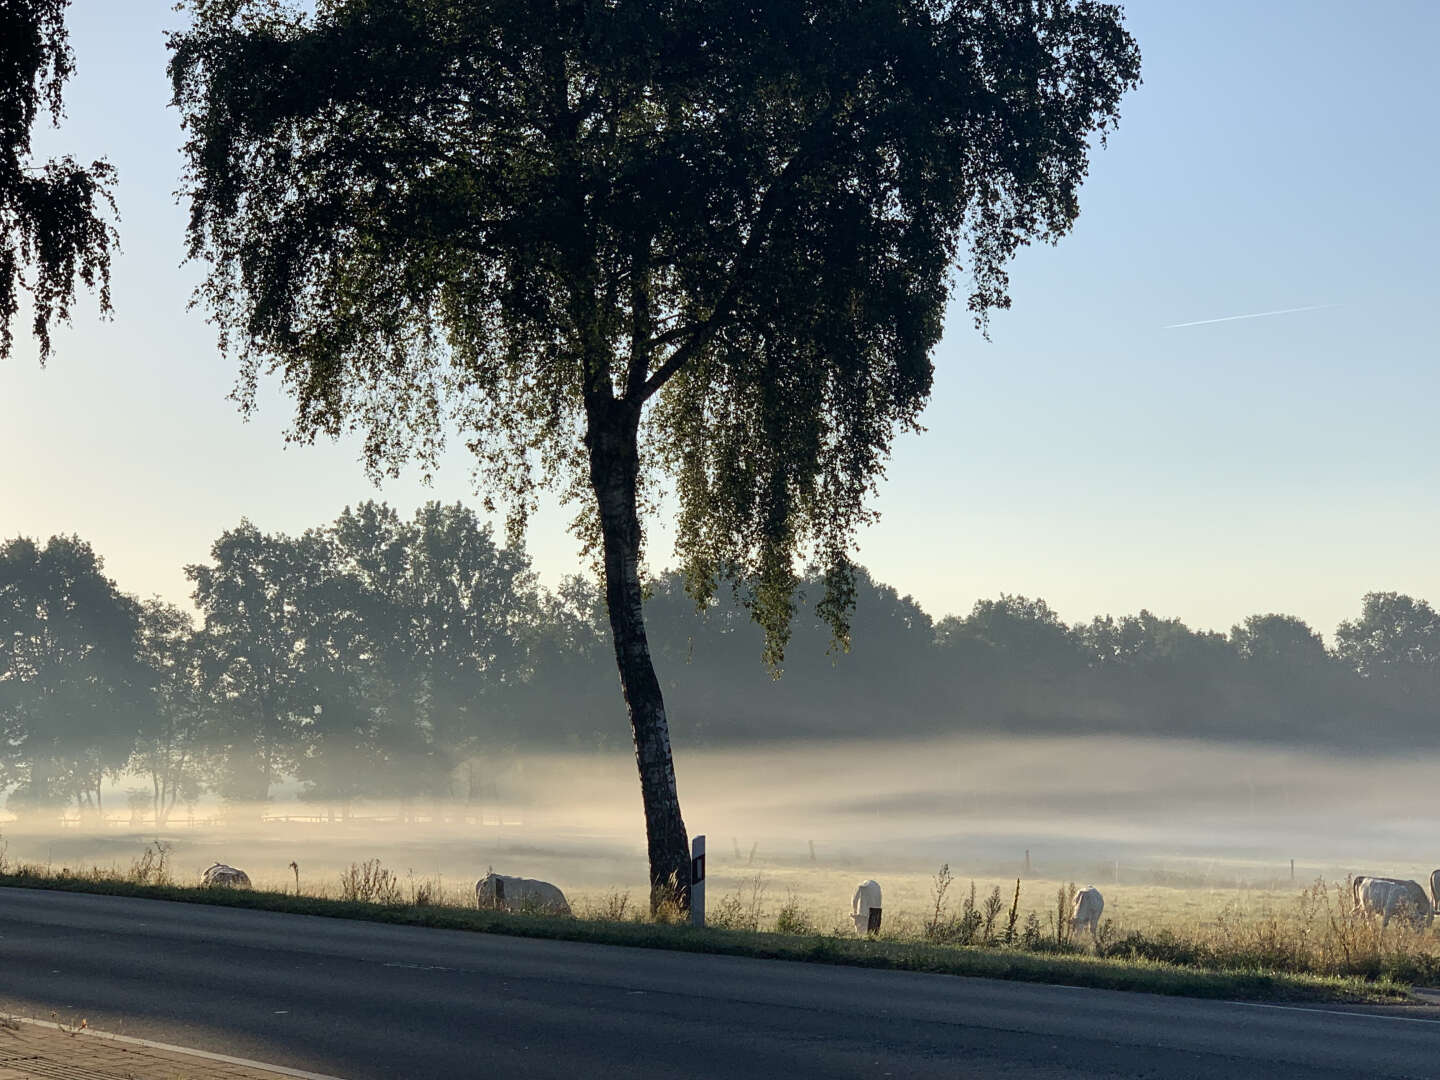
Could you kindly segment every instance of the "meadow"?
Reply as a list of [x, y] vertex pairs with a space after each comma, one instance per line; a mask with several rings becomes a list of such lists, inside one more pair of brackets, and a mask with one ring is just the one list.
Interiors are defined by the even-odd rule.
[[[708, 838], [707, 922], [715, 933], [756, 937], [747, 954], [771, 955], [815, 948], [872, 963], [887, 948], [921, 970], [970, 970], [980, 953], [1004, 954], [1002, 968], [1024, 958], [1200, 973], [1348, 980], [1349, 996], [1440, 983], [1440, 939], [1433, 928], [1379, 927], [1351, 914], [1346, 881], [1355, 872], [1427, 879], [1435, 856], [1426, 852], [1429, 822], [1393, 814], [1383, 795], [1422, 782], [1434, 761], [1339, 759], [1263, 747], [1114, 739], [1016, 739], [782, 747], [691, 756], [679, 765], [690, 823]], [[157, 830], [140, 820], [3, 823], [9, 883], [193, 891], [205, 866], [220, 860], [246, 869], [256, 888], [251, 907], [299, 900], [336, 905], [327, 914], [374, 915], [365, 905], [386, 909], [386, 918], [503, 931], [521, 924], [475, 911], [474, 882], [488, 870], [549, 880], [563, 888], [577, 916], [570, 928], [520, 927], [527, 932], [646, 945], [675, 940], [647, 911], [643, 835], [627, 758], [617, 755], [497, 760], [486, 800], [468, 804], [319, 806], [283, 796], [262, 807], [201, 807]], [[1099, 939], [1070, 940], [1065, 919], [1069, 889], [1094, 883], [1105, 896]], [[878, 942], [858, 942], [848, 914], [855, 885], [875, 877], [884, 888], [884, 920]], [[1073, 982], [1078, 976], [1031, 965], [1025, 975]]]

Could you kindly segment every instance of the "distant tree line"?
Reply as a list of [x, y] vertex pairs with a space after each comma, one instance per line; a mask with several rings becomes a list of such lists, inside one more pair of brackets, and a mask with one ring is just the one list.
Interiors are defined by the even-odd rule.
[[[593, 583], [575, 576], [553, 591], [540, 587], [524, 549], [502, 544], [467, 507], [430, 503], [406, 521], [387, 505], [367, 502], [298, 537], [263, 533], [246, 520], [214, 541], [208, 562], [186, 567], [199, 617], [166, 602], [129, 597], [104, 575], [101, 558], [78, 537], [17, 538], [0, 545], [0, 783], [13, 810], [100, 809], [106, 779], [141, 776], [157, 822], [208, 792], [237, 803], [262, 802], [281, 781], [299, 781], [306, 798], [335, 807], [366, 797], [479, 799], [493, 761], [523, 749], [618, 749], [629, 741], [603, 602]], [[743, 591], [721, 592], [698, 611], [674, 571], [650, 580], [646, 614], [674, 725], [691, 746], [782, 740], [924, 736], [938, 734], [1112, 733], [1261, 740], [1379, 749], [1440, 742], [1440, 618], [1427, 602], [1396, 593], [1369, 593], [1357, 618], [1339, 625], [1330, 649], [1304, 621], [1283, 614], [1252, 615], [1226, 634], [1195, 630], [1148, 612], [1066, 625], [1043, 600], [1003, 595], [936, 622], [913, 600], [859, 572], [849, 652], [837, 652], [818, 604], [825, 587], [818, 572], [803, 581], [782, 678], [760, 661], [766, 644]]]

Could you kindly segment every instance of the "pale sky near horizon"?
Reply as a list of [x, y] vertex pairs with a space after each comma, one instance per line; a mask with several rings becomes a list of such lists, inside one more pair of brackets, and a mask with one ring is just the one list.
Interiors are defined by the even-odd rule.
[[[1371, 590], [1397, 590], [1440, 603], [1440, 435], [1434, 318], [1440, 307], [1437, 121], [1431, 49], [1440, 37], [1440, 4], [1143, 0], [1125, 5], [1144, 58], [1144, 85], [1123, 102], [1121, 128], [1095, 157], [1076, 229], [1055, 248], [1026, 249], [1012, 268], [1013, 311], [995, 314], [987, 343], [957, 305], [936, 354], [937, 378], [924, 434], [900, 438], [876, 504], [882, 520], [861, 537], [860, 562], [938, 618], [1004, 592], [1043, 597], [1069, 622], [1145, 609], [1221, 631], [1250, 614], [1277, 611], [1300, 616], [1328, 637]], [[290, 406], [273, 384], [248, 424], [226, 398], [236, 372], [218, 356], [202, 314], [185, 308], [200, 269], [180, 266], [185, 209], [176, 205], [179, 131], [166, 80], [162, 30], [182, 25], [169, 0], [75, 0], [67, 18], [79, 71], [67, 90], [65, 127], [38, 132], [37, 153], [109, 158], [118, 168], [123, 253], [114, 266], [115, 321], [101, 324], [87, 295], [43, 371], [21, 313], [14, 355], [0, 369], [0, 538], [75, 532], [92, 543], [125, 591], [185, 601], [184, 564], [205, 560], [212, 540], [245, 516], [267, 531], [300, 532], [369, 497], [388, 500], [406, 514], [428, 498], [475, 503], [464, 453], [449, 454], [429, 489], [412, 472], [378, 490], [364, 479], [355, 442], [284, 447]], [[550, 510], [533, 521], [528, 549], [548, 585], [581, 568], [564, 511]], [[664, 522], [652, 524], [651, 565], [672, 562]], [[1299, 308], [1266, 318], [1206, 321]]]

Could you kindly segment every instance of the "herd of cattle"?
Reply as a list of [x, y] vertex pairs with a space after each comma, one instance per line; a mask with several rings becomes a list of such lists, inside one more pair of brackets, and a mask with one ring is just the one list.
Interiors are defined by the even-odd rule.
[[[1361, 875], [1352, 879], [1353, 914], [1381, 917], [1383, 928], [1395, 917], [1405, 918], [1417, 927], [1429, 927], [1440, 907], [1440, 868], [1430, 874], [1430, 894], [1414, 880]], [[570, 915], [572, 910], [562, 891], [550, 882], [489, 872], [476, 883], [474, 891], [478, 907], [495, 910]], [[865, 935], [879, 932], [883, 908], [881, 886], [872, 879], [860, 883], [853, 896], [851, 917], [857, 934]], [[1105, 900], [1093, 884], [1075, 892], [1070, 923], [1073, 932], [1087, 931], [1096, 936]], [[206, 887], [250, 888], [252, 883], [244, 871], [223, 863], [216, 863], [204, 871], [201, 883]]]

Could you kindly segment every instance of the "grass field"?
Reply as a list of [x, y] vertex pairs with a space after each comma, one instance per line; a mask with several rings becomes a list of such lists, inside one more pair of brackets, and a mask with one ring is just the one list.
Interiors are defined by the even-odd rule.
[[[1393, 995], [1400, 984], [1440, 986], [1440, 941], [1432, 928], [1378, 927], [1352, 917], [1344, 883], [1353, 872], [1425, 879], [1440, 859], [1428, 819], [1396, 813], [1394, 793], [1425, 790], [1438, 763], [1424, 758], [1343, 758], [1288, 749], [1164, 740], [1065, 737], [805, 745], [686, 756], [681, 769], [691, 830], [708, 833], [708, 937], [648, 922], [643, 826], [628, 756], [556, 755], [499, 762], [485, 803], [390, 806], [379, 800], [329, 809], [282, 792], [261, 807], [212, 806], [158, 831], [166, 866], [156, 874], [155, 829], [123, 821], [14, 821], [3, 825], [11, 884], [128, 891], [212, 901], [427, 924], [972, 973], [1012, 971], [1023, 977], [1190, 992], [1253, 994], [1303, 993], [1329, 995]], [[474, 909], [474, 882], [488, 870], [554, 881], [569, 897], [578, 918], [525, 923]], [[1066, 942], [1060, 892], [1073, 884], [1099, 886], [1107, 901], [1099, 941]], [[848, 914], [855, 885], [868, 877], [881, 881], [885, 916], [879, 941], [857, 941]], [[247, 870], [257, 890], [244, 896], [208, 896], [195, 889], [204, 867], [219, 860]], [[935, 874], [944, 864], [954, 876], [937, 909]]]
[[944, 866], [932, 875], [896, 872], [885, 877], [885, 924], [875, 938], [858, 937], [847, 914], [856, 876], [848, 869], [801, 864], [755, 866], [749, 857], [721, 867], [707, 880], [707, 928], [700, 931], [647, 911], [644, 890], [614, 887], [572, 889], [573, 919], [478, 910], [471, 881], [392, 870], [377, 858], [353, 863], [331, 876], [296, 873], [251, 865], [254, 890], [202, 889], [188, 872], [175, 873], [171, 845], [156, 840], [125, 866], [52, 866], [0, 863], [0, 886], [66, 889], [529, 936], [1192, 995], [1277, 1000], [1391, 1002], [1407, 1001], [1409, 986], [1440, 983], [1440, 940], [1434, 930], [1396, 922], [1386, 929], [1351, 913], [1346, 883], [1318, 880], [1307, 888], [1210, 888], [1144, 884], [1107, 884], [1106, 917], [1097, 936], [1073, 935], [1066, 923], [1073, 883], [1035, 878], [1003, 881], [959, 879]]

